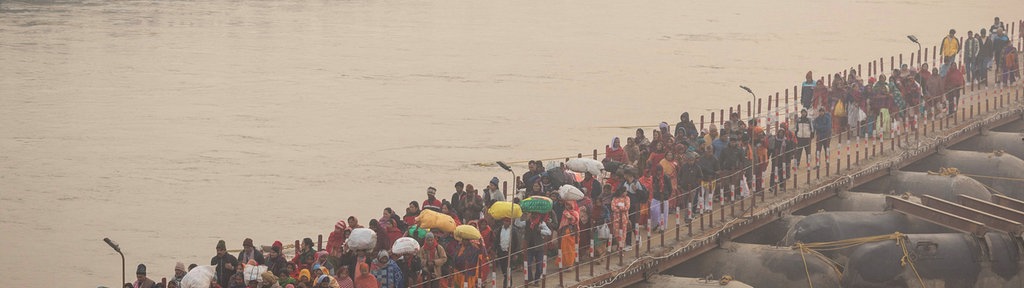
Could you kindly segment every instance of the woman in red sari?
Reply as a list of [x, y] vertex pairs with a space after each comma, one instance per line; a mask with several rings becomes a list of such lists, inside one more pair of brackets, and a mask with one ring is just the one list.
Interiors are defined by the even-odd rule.
[[621, 146], [619, 137], [614, 137], [611, 145], [606, 147], [606, 157], [612, 160], [623, 163], [629, 163], [628, 155], [627, 155], [625, 150]]
[[565, 208], [562, 213], [559, 225], [560, 246], [562, 267], [570, 267], [575, 264], [577, 244], [579, 240], [577, 237], [578, 235], [580, 212], [576, 201], [567, 200], [563, 200], [563, 204]]
[[348, 230], [347, 224], [345, 220], [339, 220], [335, 226], [335, 230], [330, 233], [327, 244], [326, 251], [329, 253], [333, 253], [334, 251], [338, 251], [340, 255], [342, 245], [346, 242], [345, 231]]

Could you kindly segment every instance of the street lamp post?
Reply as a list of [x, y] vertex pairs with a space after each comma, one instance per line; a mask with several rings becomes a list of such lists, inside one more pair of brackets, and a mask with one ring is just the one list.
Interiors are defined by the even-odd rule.
[[[501, 161], [498, 161], [495, 163], [505, 170], [512, 173], [513, 177], [512, 179], [513, 183], [513, 194], [514, 196], [517, 190], [518, 183], [516, 180], [516, 174], [509, 165]], [[503, 279], [503, 285], [508, 285], [511, 281], [511, 269], [512, 267], [511, 262], [512, 258], [509, 254], [507, 261], [507, 271], [501, 271], [505, 274], [505, 279]], [[515, 206], [510, 204], [510, 216], [514, 215]], [[513, 202], [511, 198], [506, 193], [506, 201]], [[502, 227], [498, 229], [503, 229]], [[511, 253], [511, 251], [508, 252]]]
[[921, 45], [917, 37], [913, 35], [908, 35], [907, 37], [911, 42], [915, 43], [919, 46], [919, 50], [921, 50]]
[[[753, 100], [753, 102], [757, 102], [757, 100], [756, 96], [752, 90], [748, 87], [743, 85], [739, 85], [739, 87], [747, 92], [752, 96]], [[753, 113], [750, 114], [755, 115], [754, 118], [757, 118], [757, 115]]]
[[756, 101], [756, 96], [749, 87], [742, 85], [739, 86], [739, 87], [744, 90], [750, 94], [751, 94], [755, 101]]
[[124, 255], [119, 247], [119, 245], [108, 238], [104, 238], [103, 241], [107, 243], [113, 250], [120, 254], [122, 262], [122, 281], [120, 285], [118, 285], [123, 287], [124, 283], [128, 283], [126, 282], [125, 269], [125, 260]]
[[[756, 96], [752, 90], [748, 87], [743, 85], [738, 86], [747, 92], [754, 98], [754, 102], [758, 102]], [[755, 182], [754, 186], [755, 184], [756, 186], [756, 173], [755, 166], [759, 163], [752, 163], [750, 166], [751, 175], [755, 177], [755, 179], [750, 179]], [[755, 192], [751, 193], [751, 197], [755, 196], [756, 192], [756, 189]], [[758, 118], [757, 117], [756, 113], [754, 117], [754, 118]], [[758, 122], [754, 122], [758, 124], [759, 124]], [[750, 185], [749, 182], [748, 185]]]
[[[512, 195], [516, 195], [515, 194], [518, 189], [517, 188], [518, 181], [517, 183], [516, 178], [517, 177], [515, 173], [509, 165], [501, 161], [497, 161], [496, 164], [500, 166], [503, 169], [507, 171], [512, 173], [513, 177], [512, 179], [513, 185], [513, 191]], [[510, 195], [506, 194], [506, 199], [510, 199], [513, 197], [507, 197]], [[510, 201], [512, 200], [507, 200]]]
[[918, 57], [918, 61], [920, 64], [922, 55], [921, 57], [922, 48], [917, 37], [913, 35], [908, 35], [907, 38], [912, 42], [918, 45], [919, 47], [919, 49], [917, 53]]

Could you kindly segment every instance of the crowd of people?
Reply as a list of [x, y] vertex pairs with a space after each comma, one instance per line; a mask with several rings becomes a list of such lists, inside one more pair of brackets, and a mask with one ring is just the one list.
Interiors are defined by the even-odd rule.
[[962, 47], [963, 59], [967, 80], [984, 84], [988, 83], [989, 70], [995, 70], [995, 78], [993, 82], [1004, 85], [1010, 85], [1020, 78], [1019, 55], [1019, 47], [1013, 47], [1013, 39], [1008, 38], [1008, 25], [1000, 20], [999, 17], [995, 17], [993, 23], [987, 30], [983, 28], [977, 33], [968, 30], [967, 39], [961, 44], [955, 37], [955, 31], [951, 30], [950, 35], [943, 39], [941, 51], [945, 61], [961, 52]]
[[[855, 69], [816, 80], [809, 71], [800, 89], [800, 112], [782, 118], [760, 117], [743, 120], [738, 112], [730, 114], [728, 120], [699, 129], [685, 112], [673, 127], [664, 121], [647, 138], [647, 130], [637, 129], [624, 143], [616, 136], [605, 149], [602, 175], [567, 170], [561, 165], [531, 161], [522, 177], [517, 179], [510, 194], [499, 188], [500, 179], [493, 177], [481, 191], [471, 184], [455, 183], [450, 198], [439, 198], [435, 187], [427, 187], [424, 201], [410, 201], [402, 216], [390, 208], [383, 209], [382, 216], [365, 224], [377, 234], [376, 247], [366, 250], [353, 250], [345, 243], [353, 229], [365, 227], [354, 215], [336, 223], [323, 250], [318, 250], [311, 238], [303, 238], [292, 257], [286, 257], [281, 241], [259, 249], [250, 238], [242, 242], [243, 249], [236, 255], [227, 252], [225, 241], [218, 242], [210, 264], [215, 266], [216, 277], [209, 287], [235, 288], [252, 287], [331, 287], [335, 288], [474, 287], [488, 282], [492, 270], [503, 287], [508, 285], [511, 271], [523, 269], [529, 282], [536, 283], [546, 271], [547, 257], [556, 257], [561, 267], [570, 267], [581, 259], [600, 261], [602, 252], [632, 250], [638, 229], [666, 230], [670, 212], [680, 211], [686, 219], [711, 210], [716, 201], [729, 201], [772, 189], [784, 189], [793, 169], [829, 153], [832, 138], [844, 132], [848, 137], [881, 137], [921, 116], [957, 112], [957, 98], [966, 81], [987, 84], [988, 71], [995, 69], [999, 85], [1011, 85], [1019, 75], [1017, 51], [1006, 37], [1005, 25], [996, 18], [987, 37], [985, 28], [976, 34], [970, 31], [963, 46], [952, 29], [942, 43], [942, 64], [933, 66], [925, 62], [918, 67], [903, 66], [890, 72], [865, 79]], [[424, 209], [450, 216], [458, 223], [475, 226], [482, 236], [479, 240], [459, 240], [447, 231], [417, 228], [417, 218]], [[526, 213], [515, 219], [493, 217], [488, 211], [496, 203], [506, 201], [517, 203], [535, 195], [553, 199], [551, 213]], [[392, 244], [400, 237], [414, 237], [422, 247], [414, 254], [391, 254]], [[585, 194], [581, 200], [564, 200], [557, 191], [564, 185], [573, 185]], [[146, 277], [146, 266], [138, 265], [138, 280], [125, 287], [148, 288], [158, 285]], [[184, 274], [195, 267], [178, 263], [167, 287], [179, 287]], [[252, 265], [267, 266], [260, 279], [244, 279], [243, 268]], [[959, 53], [963, 53], [964, 66], [953, 61]]]

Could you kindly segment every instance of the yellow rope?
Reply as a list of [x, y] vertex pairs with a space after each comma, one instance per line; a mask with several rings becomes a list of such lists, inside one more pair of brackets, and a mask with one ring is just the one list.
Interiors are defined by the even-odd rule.
[[808, 243], [802, 244], [806, 247], [818, 251], [831, 251], [845, 249], [857, 246], [862, 244], [887, 240], [894, 240], [894, 234], [887, 234], [885, 235], [872, 236], [847, 239], [826, 242]]
[[822, 254], [816, 251], [809, 249], [805, 244], [801, 243], [796, 243], [797, 247], [799, 248], [807, 276], [808, 283], [811, 288], [814, 288], [811, 280], [811, 276], [809, 272], [809, 268], [806, 261], [805, 254], [806, 253], [812, 254], [830, 265], [832, 269], [836, 272], [837, 278], [841, 281], [842, 277], [842, 273], [839, 268], [839, 267], [843, 266]]
[[811, 279], [811, 275], [810, 275], [808, 266], [806, 261], [805, 254], [806, 246], [802, 243], [797, 243], [797, 247], [799, 248], [801, 253], [800, 254], [803, 261], [804, 266], [806, 275], [807, 275], [807, 281], [810, 288], [814, 287], [812, 282]]
[[930, 175], [934, 175], [956, 177], [954, 176], [961, 175], [971, 177], [983, 178], [992, 179], [1012, 181], [1024, 181], [1024, 178], [1016, 178], [1008, 177], [992, 176], [961, 173], [957, 168], [953, 167], [941, 167], [938, 172], [934, 171], [926, 171]]
[[906, 236], [899, 232], [891, 234], [854, 238], [835, 241], [811, 243], [796, 243], [795, 248], [800, 250], [805, 269], [808, 279], [808, 284], [813, 288], [813, 284], [811, 283], [809, 269], [806, 262], [805, 253], [814, 253], [824, 258], [833, 265], [833, 269], [837, 269], [836, 272], [841, 274], [836, 267], [838, 264], [817, 252], [822, 251], [829, 251], [840, 250], [850, 248], [867, 243], [894, 240], [901, 247], [903, 254], [900, 260], [901, 266], [905, 266], [909, 265], [918, 279], [922, 287], [926, 287], [911, 258], [906, 243]]
[[954, 177], [961, 174], [960, 173], [958, 169], [953, 167], [940, 167], [939, 171], [938, 172], [930, 171], [926, 172], [930, 175], [948, 176], [953, 177]]
[[923, 280], [916, 269], [912, 259], [910, 259], [908, 251], [906, 247], [905, 238], [898, 232], [894, 234], [899, 236], [897, 240], [902, 249], [904, 254], [901, 260], [901, 266], [905, 266], [908, 262], [920, 284], [922, 288], [926, 287]]
[[724, 286], [724, 285], [728, 285], [733, 279], [734, 278], [730, 275], [724, 275], [719, 282], [719, 285]]

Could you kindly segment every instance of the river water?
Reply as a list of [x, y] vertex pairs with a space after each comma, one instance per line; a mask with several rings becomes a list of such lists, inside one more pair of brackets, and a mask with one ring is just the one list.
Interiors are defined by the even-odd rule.
[[673, 122], [683, 110], [695, 115], [750, 99], [737, 85], [748, 85], [761, 94], [780, 91], [801, 81], [806, 71], [833, 72], [882, 57], [917, 51], [904, 35], [915, 34], [928, 46], [936, 45], [948, 28], [976, 30], [991, 24], [992, 16], [1024, 8], [1020, 0], [964, 1], [663, 1], [636, 2], [599, 0], [550, 2], [508, 1], [281, 1], [45, 1], [41, 3], [0, 0], [0, 211], [0, 276], [8, 286], [119, 286], [119, 257], [100, 240], [107, 236], [119, 242], [127, 257], [129, 280], [138, 262], [148, 264], [151, 278], [171, 277], [175, 261], [206, 264], [220, 238], [236, 249], [247, 236], [261, 244], [329, 233], [336, 220], [355, 214], [364, 223], [387, 206], [403, 209], [409, 200], [423, 200], [427, 186], [435, 186], [446, 199], [458, 179], [482, 188], [492, 176], [511, 178], [507, 172], [475, 163], [561, 157], [605, 146], [612, 136], [632, 134], [630, 126], [654, 126], [661, 121]]

